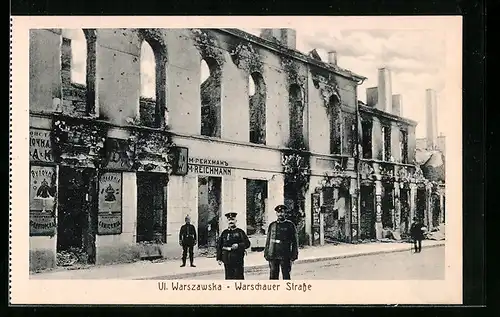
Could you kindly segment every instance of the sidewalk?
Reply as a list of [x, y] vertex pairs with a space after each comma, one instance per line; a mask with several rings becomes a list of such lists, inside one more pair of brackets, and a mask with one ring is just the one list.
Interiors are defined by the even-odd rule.
[[[75, 270], [65, 269], [48, 272], [30, 274], [30, 279], [49, 279], [53, 280], [74, 279], [78, 280], [95, 279], [116, 279], [127, 280], [150, 279], [157, 277], [164, 279], [174, 279], [182, 277], [194, 277], [202, 275], [212, 274], [223, 271], [223, 267], [218, 265], [215, 258], [200, 258], [195, 258], [195, 263], [197, 267], [180, 267], [180, 260], [168, 260], [160, 262], [142, 261], [132, 263], [103, 266], [95, 266], [88, 268]], [[410, 252], [411, 246], [408, 242], [400, 242], [382, 243], [351, 244], [330, 245], [314, 247], [306, 247], [299, 250], [299, 259], [294, 263], [303, 263], [368, 255], [375, 254], [398, 252]], [[257, 271], [269, 267], [263, 256], [263, 252], [249, 252], [245, 259], [245, 272]], [[424, 240], [422, 244], [422, 248], [444, 246], [445, 241]]]

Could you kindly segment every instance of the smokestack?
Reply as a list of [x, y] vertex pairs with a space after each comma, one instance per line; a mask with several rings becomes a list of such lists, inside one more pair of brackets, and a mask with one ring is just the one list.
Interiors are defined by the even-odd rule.
[[329, 51], [328, 54], [328, 63], [332, 65], [337, 65], [337, 52], [335, 51]]
[[402, 96], [399, 94], [396, 94], [392, 95], [392, 112], [394, 115], [401, 116], [402, 112]]
[[392, 113], [392, 89], [391, 74], [389, 68], [380, 68], [378, 71], [378, 98], [377, 109], [390, 113]]
[[287, 47], [291, 49], [296, 49], [296, 30], [288, 28], [279, 28], [277, 29], [262, 29], [260, 36], [262, 38], [271, 41], [276, 42]]
[[426, 89], [426, 131], [427, 145], [428, 149], [434, 149], [437, 145], [437, 97], [436, 92], [432, 89]]
[[378, 87], [371, 87], [366, 89], [366, 102], [368, 106], [375, 107], [378, 101]]

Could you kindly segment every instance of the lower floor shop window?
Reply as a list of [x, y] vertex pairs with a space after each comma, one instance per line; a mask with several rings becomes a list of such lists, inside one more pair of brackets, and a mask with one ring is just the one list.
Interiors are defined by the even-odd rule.
[[360, 216], [361, 226], [360, 239], [371, 239], [375, 238], [375, 224], [376, 218], [375, 214], [374, 191], [374, 187], [371, 185], [361, 185], [360, 196], [361, 201], [360, 208]]
[[382, 204], [381, 209], [382, 207], [382, 226], [385, 228], [393, 228], [394, 220], [393, 222], [394, 212], [394, 190], [392, 184], [384, 184], [383, 189]]
[[166, 243], [166, 205], [166, 188], [165, 175], [158, 173], [137, 173], [137, 242], [149, 242]]
[[261, 234], [265, 234], [265, 219], [267, 203], [267, 181], [263, 180], [246, 179], [246, 215], [247, 233], [248, 235]]
[[219, 222], [221, 211], [221, 193], [222, 177], [199, 176], [198, 181], [198, 243], [199, 247], [215, 247], [219, 232]]
[[349, 192], [343, 188], [336, 188], [328, 187], [323, 189], [324, 224], [325, 224], [324, 230], [325, 234], [325, 242], [336, 241], [345, 241], [349, 235], [347, 226], [348, 222], [347, 219], [347, 210], [349, 208]]
[[426, 192], [425, 188], [418, 188], [417, 191], [416, 213], [416, 215], [415, 215], [420, 222], [424, 222], [426, 217], [425, 218], [426, 202]]

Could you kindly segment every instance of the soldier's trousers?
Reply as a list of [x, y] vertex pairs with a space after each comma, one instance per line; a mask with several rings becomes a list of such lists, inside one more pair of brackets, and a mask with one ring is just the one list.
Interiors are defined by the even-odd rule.
[[242, 262], [238, 262], [236, 263], [224, 263], [225, 273], [225, 279], [228, 280], [243, 280], [244, 278], [244, 263]]
[[290, 280], [290, 275], [292, 263], [290, 260], [283, 260], [277, 259], [279, 260], [271, 260], [269, 261], [270, 271], [270, 279], [273, 280], [278, 280], [279, 276], [280, 268], [282, 273], [283, 280]]
[[189, 251], [189, 255], [190, 263], [193, 264], [194, 256], [193, 250], [194, 246], [190, 245], [183, 245], [182, 262], [184, 265], [186, 262], [187, 254]]

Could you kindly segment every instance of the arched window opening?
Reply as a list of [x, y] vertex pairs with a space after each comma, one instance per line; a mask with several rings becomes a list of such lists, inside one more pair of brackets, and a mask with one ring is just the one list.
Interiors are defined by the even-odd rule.
[[87, 40], [82, 29], [62, 29], [61, 57], [61, 68], [62, 90], [62, 113], [86, 115], [88, 111], [87, 108], [87, 58], [88, 54], [87, 45]]
[[156, 119], [156, 61], [153, 49], [147, 41], [143, 41], [141, 45], [140, 60], [140, 86], [141, 90], [140, 99], [140, 109], [139, 109], [141, 124], [150, 127], [155, 127]]
[[221, 137], [221, 76], [220, 67], [214, 59], [210, 58], [206, 58], [201, 61], [200, 76], [200, 88], [201, 110], [201, 135], [213, 137]]
[[289, 88], [289, 111], [290, 145], [291, 148], [300, 149], [305, 147], [304, 134], [304, 99], [302, 90], [298, 84], [292, 84]]
[[340, 101], [336, 95], [332, 95], [329, 100], [329, 112], [330, 134], [330, 154], [336, 154], [341, 155], [342, 135], [342, 130], [340, 108]]
[[262, 144], [266, 144], [266, 88], [265, 83], [261, 74], [256, 71], [249, 76], [249, 100], [250, 132], [249, 139], [251, 143]]

